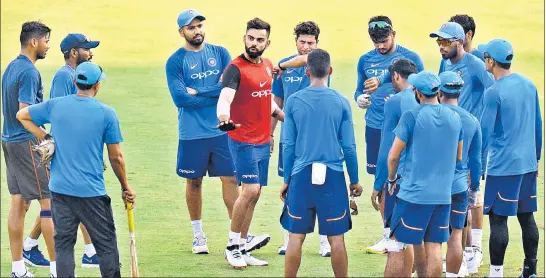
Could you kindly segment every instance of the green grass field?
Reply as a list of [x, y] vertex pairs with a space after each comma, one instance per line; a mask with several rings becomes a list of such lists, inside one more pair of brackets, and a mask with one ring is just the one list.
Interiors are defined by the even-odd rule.
[[[258, 16], [272, 23], [271, 45], [264, 55], [275, 62], [296, 52], [292, 34], [294, 26], [300, 21], [315, 20], [321, 28], [320, 47], [331, 52], [334, 69], [331, 86], [352, 99], [356, 80], [356, 64], [359, 57], [373, 47], [367, 35], [367, 21], [372, 15], [385, 14], [393, 19], [397, 42], [420, 53], [426, 69], [437, 71], [441, 59], [436, 44], [428, 35], [456, 13], [468, 13], [474, 17], [478, 27], [474, 40], [476, 45], [500, 36], [512, 42], [515, 52], [513, 70], [531, 78], [539, 89], [542, 102], [544, 93], [544, 1], [469, 1], [448, 2], [428, 0], [424, 1], [317, 1], [313, 2], [281, 1], [222, 1], [205, 0], [193, 3], [178, 1], [127, 1], [91, 0], [84, 3], [62, 0], [44, 1], [1, 1], [1, 70], [19, 53], [19, 32], [23, 21], [40, 19], [52, 28], [51, 47], [46, 59], [36, 63], [44, 81], [44, 94], [48, 96], [53, 73], [64, 63], [59, 47], [60, 42], [68, 32], [80, 32], [102, 43], [95, 51], [95, 61], [103, 67], [108, 77], [101, 87], [98, 98], [116, 109], [120, 118], [129, 180], [138, 197], [135, 212], [138, 256], [142, 276], [279, 276], [283, 275], [284, 257], [275, 254], [283, 241], [284, 233], [278, 221], [282, 206], [277, 194], [282, 181], [276, 174], [277, 155], [272, 156], [268, 187], [263, 192], [256, 209], [252, 227], [252, 233], [271, 233], [272, 239], [269, 245], [254, 254], [270, 263], [269, 267], [233, 271], [224, 259], [223, 251], [228, 235], [228, 216], [222, 201], [219, 180], [206, 178], [204, 182], [203, 224], [212, 254], [200, 256], [191, 254], [192, 234], [184, 196], [185, 181], [175, 174], [177, 140], [177, 114], [167, 89], [164, 68], [165, 60], [184, 42], [178, 35], [176, 20], [179, 12], [192, 6], [206, 16], [207, 41], [225, 46], [234, 57], [244, 50], [242, 40], [247, 20]], [[358, 199], [360, 214], [353, 218], [353, 229], [346, 235], [350, 276], [379, 276], [383, 274], [386, 256], [365, 254], [363, 248], [377, 240], [382, 232], [380, 216], [370, 205], [369, 196], [373, 179], [365, 170], [364, 111], [353, 105], [360, 166], [361, 183], [364, 187], [363, 197]], [[119, 195], [119, 183], [110, 169], [106, 174], [107, 188], [111, 195], [117, 228], [123, 275], [130, 276], [127, 219]], [[317, 255], [319, 239], [317, 233], [308, 236], [300, 272], [301, 276], [333, 276], [330, 261]], [[10, 197], [2, 170], [1, 188], [1, 276], [9, 276], [11, 269], [7, 222]], [[512, 217], [509, 222], [511, 239], [505, 261], [505, 276], [519, 276], [524, 257], [518, 221]], [[540, 205], [536, 218], [540, 229], [539, 276], [544, 276], [544, 207]], [[489, 273], [488, 238], [488, 221], [484, 217], [484, 263], [478, 275], [483, 276]], [[39, 210], [36, 202], [29, 211], [25, 228], [26, 236]], [[544, 171], [541, 167], [539, 182], [539, 205], [544, 203]], [[78, 277], [100, 276], [99, 270], [87, 270], [76, 267]], [[81, 260], [83, 242], [80, 237], [76, 246], [76, 261]], [[32, 269], [37, 276], [48, 276], [48, 269]], [[41, 238], [40, 245], [45, 254], [45, 243]]]

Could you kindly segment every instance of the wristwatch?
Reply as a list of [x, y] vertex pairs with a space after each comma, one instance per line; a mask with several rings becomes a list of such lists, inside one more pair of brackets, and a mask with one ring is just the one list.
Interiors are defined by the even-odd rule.
[[392, 185], [392, 184], [396, 184], [397, 181], [400, 180], [401, 176], [400, 175], [396, 175], [395, 179], [394, 180], [388, 179], [388, 183]]

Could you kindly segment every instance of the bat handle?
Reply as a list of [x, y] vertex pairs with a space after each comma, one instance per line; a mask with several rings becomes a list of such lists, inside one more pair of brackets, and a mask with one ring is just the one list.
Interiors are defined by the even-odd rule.
[[128, 202], [126, 202], [127, 208], [128, 223], [129, 227], [129, 232], [133, 233], [135, 229], [134, 224], [134, 218], [133, 214], [132, 203]]

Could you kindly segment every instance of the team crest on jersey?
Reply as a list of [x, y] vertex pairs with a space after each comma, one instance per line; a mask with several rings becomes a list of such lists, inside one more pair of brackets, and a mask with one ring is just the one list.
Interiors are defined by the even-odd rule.
[[272, 72], [270, 68], [270, 67], [267, 66], [266, 69], [267, 74], [270, 76], [272, 76]]
[[458, 73], [456, 74], [460, 76], [458, 77], [462, 77], [462, 72], [463, 71], [459, 70], [455, 73]]
[[209, 58], [208, 60], [208, 64], [211, 66], [215, 66], [216, 64], [216, 59], [214, 58]]

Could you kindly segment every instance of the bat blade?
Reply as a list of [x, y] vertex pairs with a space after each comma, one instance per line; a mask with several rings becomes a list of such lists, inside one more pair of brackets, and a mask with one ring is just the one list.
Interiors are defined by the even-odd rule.
[[134, 223], [134, 219], [132, 205], [131, 203], [127, 203], [127, 214], [128, 218], [129, 234], [129, 242], [131, 261], [131, 271], [132, 277], [139, 277], [139, 271], [137, 259], [136, 244], [136, 239]]

